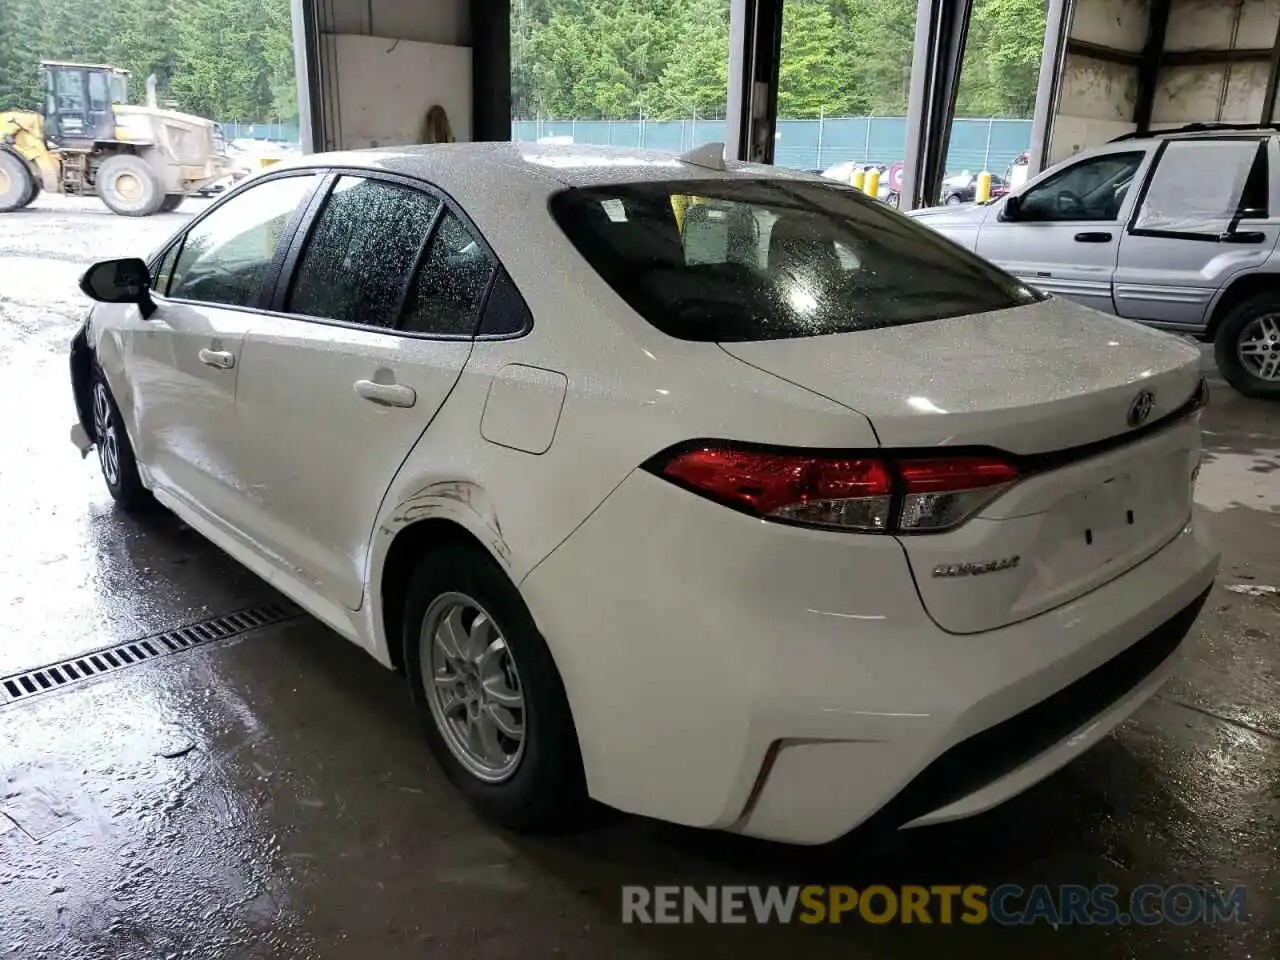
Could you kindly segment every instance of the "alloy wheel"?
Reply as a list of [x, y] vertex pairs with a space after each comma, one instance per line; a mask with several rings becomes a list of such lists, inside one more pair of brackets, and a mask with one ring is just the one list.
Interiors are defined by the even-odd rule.
[[1270, 382], [1280, 382], [1280, 314], [1271, 313], [1255, 317], [1242, 331], [1237, 342], [1237, 352], [1240, 362], [1249, 373], [1262, 380]]
[[113, 487], [117, 486], [120, 480], [120, 453], [117, 429], [108, 393], [105, 384], [99, 382], [94, 385], [93, 400], [94, 423], [101, 468], [108, 484]]
[[514, 775], [525, 749], [525, 701], [517, 668], [500, 628], [479, 602], [462, 593], [446, 593], [436, 598], [426, 612], [419, 640], [424, 690], [433, 719], [452, 755], [476, 778], [487, 783], [499, 783]]

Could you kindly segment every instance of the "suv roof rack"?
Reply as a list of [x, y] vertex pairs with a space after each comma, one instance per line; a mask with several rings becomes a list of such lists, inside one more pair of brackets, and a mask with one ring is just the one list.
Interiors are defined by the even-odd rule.
[[1112, 143], [1138, 139], [1156, 138], [1158, 137], [1194, 133], [1264, 131], [1280, 131], [1280, 123], [1254, 123], [1196, 122], [1179, 127], [1149, 131], [1145, 133], [1133, 132], [1116, 137], [1107, 142]]

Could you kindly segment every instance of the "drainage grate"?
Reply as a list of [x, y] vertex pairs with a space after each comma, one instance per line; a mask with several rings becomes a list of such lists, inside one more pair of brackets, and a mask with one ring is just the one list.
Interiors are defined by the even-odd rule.
[[271, 603], [249, 608], [167, 631], [137, 640], [122, 643], [0, 679], [0, 706], [55, 690], [135, 664], [234, 637], [300, 616], [302, 612], [290, 603]]

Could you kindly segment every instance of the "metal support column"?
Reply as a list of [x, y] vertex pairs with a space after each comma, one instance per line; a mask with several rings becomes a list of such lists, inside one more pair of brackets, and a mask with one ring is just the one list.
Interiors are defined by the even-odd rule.
[[1028, 177], [1034, 177], [1045, 167], [1050, 151], [1053, 118], [1057, 111], [1075, 0], [1048, 0], [1046, 27], [1033, 119], [1029, 153]]
[[1148, 32], [1138, 68], [1137, 98], [1133, 118], [1136, 125], [1136, 133], [1141, 136], [1149, 133], [1158, 75], [1164, 50], [1171, 0], [1152, 0], [1149, 10]]
[[319, 85], [320, 52], [316, 5], [313, 0], [291, 0], [291, 12], [299, 117], [299, 134], [301, 149], [304, 154], [322, 149], [324, 124], [323, 113], [323, 100]]
[[1268, 83], [1265, 93], [1260, 120], [1263, 124], [1269, 124], [1275, 121], [1276, 115], [1277, 88], [1280, 84], [1280, 25], [1278, 25], [1273, 47]]
[[764, 163], [773, 163], [777, 110], [777, 92], [781, 47], [783, 0], [730, 0], [730, 52], [725, 131], [725, 158]]
[[915, 40], [907, 121], [907, 138], [901, 201], [905, 210], [936, 203], [941, 188], [968, 26], [974, 0], [918, 0]]
[[472, 139], [476, 141], [509, 141], [512, 135], [511, 116], [511, 40], [510, 36], [511, 0], [470, 0], [470, 19], [472, 32]]

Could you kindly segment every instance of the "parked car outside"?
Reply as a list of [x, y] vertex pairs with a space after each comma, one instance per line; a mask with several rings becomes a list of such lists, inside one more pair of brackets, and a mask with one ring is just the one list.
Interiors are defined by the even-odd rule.
[[889, 166], [882, 164], [867, 163], [856, 161], [843, 161], [820, 172], [823, 177], [849, 185], [853, 183], [854, 174], [859, 170], [868, 171], [874, 168], [881, 175], [877, 191], [877, 198], [895, 208], [899, 206], [900, 200], [898, 192], [892, 189], [889, 179]]
[[[946, 205], [956, 205], [973, 202], [976, 198], [978, 175], [967, 172], [950, 176], [943, 180], [940, 203]], [[1009, 191], [1008, 181], [1000, 176], [991, 173], [991, 198], [1002, 196]]]
[[1107, 312], [1214, 343], [1217, 365], [1229, 383], [1246, 396], [1280, 399], [1280, 139], [1273, 130], [1220, 126], [1161, 132], [1150, 137], [1121, 139], [1071, 157], [992, 204], [913, 211], [910, 215], [1038, 288]]
[[1158, 689], [1216, 576], [1217, 556], [1191, 513], [1205, 388], [1191, 344], [1046, 295], [850, 188], [793, 171], [625, 149], [519, 144], [456, 144], [310, 156], [263, 171], [189, 222], [150, 259], [98, 263], [81, 281], [96, 303], [71, 348], [76, 441], [85, 453], [95, 444], [108, 489], [123, 508], [160, 503], [388, 667], [402, 669], [443, 771], [485, 813], [516, 828], [575, 823], [588, 797], [636, 814], [796, 843], [826, 842], [869, 820], [898, 827], [976, 815], [1029, 787], [1089, 748]]

